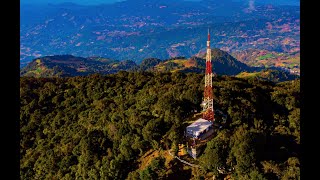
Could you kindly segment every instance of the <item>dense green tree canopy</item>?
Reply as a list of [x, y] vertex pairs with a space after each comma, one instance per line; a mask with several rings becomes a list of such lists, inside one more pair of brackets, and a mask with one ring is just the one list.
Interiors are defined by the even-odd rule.
[[[151, 165], [142, 170], [138, 170], [138, 158], [151, 149], [163, 149], [173, 147], [182, 142], [184, 128], [182, 124], [188, 116], [192, 115], [193, 110], [201, 111], [200, 104], [203, 92], [203, 75], [192, 73], [168, 73], [128, 72], [121, 71], [116, 74], [103, 76], [98, 74], [82, 77], [58, 78], [43, 78], [21, 77], [20, 82], [20, 164], [21, 179], [127, 179], [150, 179], [165, 178], [164, 163], [162, 159], [155, 159]], [[252, 79], [248, 80], [225, 76], [218, 76], [213, 78], [214, 84], [214, 108], [226, 113], [228, 117], [223, 129], [218, 131], [216, 137], [209, 142], [200, 160], [206, 172], [216, 172], [217, 167], [234, 168], [233, 176], [240, 179], [289, 178], [299, 178], [300, 114], [300, 91], [299, 80], [286, 82], [278, 84]]]

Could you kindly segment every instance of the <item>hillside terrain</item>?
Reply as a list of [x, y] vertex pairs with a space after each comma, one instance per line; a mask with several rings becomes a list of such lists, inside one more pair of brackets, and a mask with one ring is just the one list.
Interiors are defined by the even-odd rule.
[[[253, 48], [260, 52], [269, 51], [275, 54], [283, 54], [278, 64], [268, 64], [278, 66], [283, 60], [288, 63], [282, 63], [286, 68], [291, 68], [292, 64], [300, 65], [300, 59], [295, 59], [300, 52], [300, 6], [283, 6], [276, 3], [262, 4], [257, 3], [249, 8], [248, 1], [216, 0], [209, 0], [198, 2], [175, 0], [162, 0], [158, 1], [142, 0], [129, 0], [112, 4], [88, 6], [73, 4], [25, 5], [21, 7], [20, 37], [21, 41], [20, 50], [20, 64], [22, 68], [33, 59], [44, 56], [56, 54], [71, 54], [75, 56], [85, 57], [96, 56], [135, 61], [138, 65], [146, 57], [156, 57], [162, 59], [167, 59], [179, 56], [185, 56], [189, 58], [195, 54], [205, 51], [206, 32], [209, 26], [212, 36], [212, 47], [221, 49], [231, 54], [238, 53], [245, 58], [250, 59], [251, 55], [245, 51]], [[258, 63], [262, 65], [266, 63]]]
[[287, 54], [285, 53], [280, 53], [273, 51], [262, 50], [254, 49], [249, 49], [244, 51], [238, 52], [234, 52], [233, 55], [236, 58], [240, 61], [250, 66], [259, 67], [277, 67], [286, 69], [290, 70], [295, 73], [300, 75], [300, 52], [295, 52]]
[[[183, 57], [179, 57], [163, 60], [155, 58], [149, 58], [143, 59], [141, 63], [138, 65], [134, 62], [129, 60], [123, 61], [114, 60], [100, 57], [88, 57], [90, 58], [77, 57], [70, 55], [60, 55], [40, 57], [35, 59], [25, 67], [21, 69], [21, 76], [48, 77], [59, 77], [72, 76], [85, 75], [97, 73], [102, 74], [111, 74], [122, 70], [133, 71], [144, 71], [167, 72], [179, 71], [184, 72], [195, 72], [204, 73], [205, 67], [205, 58], [206, 54], [198, 55], [199, 56], [194, 56], [189, 59]], [[212, 57], [213, 71], [218, 74], [223, 75], [235, 75], [243, 71], [252, 71], [258, 68], [252, 68], [243, 63], [240, 62], [224, 51], [217, 49], [212, 49]]]
[[296, 79], [300, 78], [296, 75], [291, 74], [284, 71], [281, 71], [273, 69], [265, 69], [258, 72], [242, 72], [236, 75], [236, 77], [240, 78], [251, 79], [257, 79], [274, 82], [281, 82]]
[[70, 55], [57, 55], [53, 56], [47, 56], [35, 59], [31, 62], [25, 67], [21, 69], [20, 74], [22, 76], [45, 77], [55, 77], [78, 76], [82, 76], [95, 73], [105, 74], [109, 74], [117, 72], [123, 70], [128, 70], [136, 66], [135, 62], [131, 61], [122, 61], [120, 62], [115, 60], [99, 57], [91, 57], [85, 58], [81, 57], [77, 57]]
[[[227, 117], [221, 128], [216, 130], [216, 135], [206, 146], [202, 155], [191, 163], [201, 165], [200, 169], [185, 165], [168, 155], [168, 150], [177, 155], [183, 140], [184, 129], [195, 110], [200, 111], [203, 94], [204, 75], [195, 73], [126, 72], [122, 71], [115, 74], [103, 75], [94, 75], [60, 78], [44, 78], [20, 77], [20, 179], [161, 179], [211, 179], [214, 174], [217, 178], [246, 179], [300, 179], [300, 80], [289, 81], [275, 84], [257, 79], [248, 79], [225, 76], [215, 76], [213, 80], [214, 104], [214, 109], [222, 111]], [[225, 174], [218, 173], [217, 168], [231, 169]], [[180, 157], [191, 161], [188, 155]]]
[[[189, 72], [201, 73], [205, 73], [205, 53], [200, 53], [188, 59], [184, 57], [177, 57], [164, 60], [156, 58], [149, 58], [143, 59], [141, 63], [139, 64], [129, 60], [121, 61], [99, 57], [90, 57], [86, 58], [69, 55], [59, 55], [36, 58], [25, 67], [21, 69], [20, 76], [47, 77], [59, 77], [82, 76], [93, 74], [112, 74], [121, 71], [141, 71], [164, 72], [178, 72], [191, 73]], [[212, 49], [212, 55], [213, 73], [220, 75], [237, 75], [237, 77], [253, 77], [271, 81], [278, 82], [299, 78], [299, 76], [290, 74], [291, 73], [281, 70], [273, 70], [269, 69], [260, 72], [264, 68], [251, 67], [239, 61], [226, 52], [218, 49]]]

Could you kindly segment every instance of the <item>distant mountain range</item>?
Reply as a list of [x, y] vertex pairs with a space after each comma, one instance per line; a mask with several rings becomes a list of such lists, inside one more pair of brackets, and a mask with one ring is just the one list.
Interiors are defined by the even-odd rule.
[[46, 77], [60, 77], [77, 76], [81, 76], [95, 73], [106, 74], [110, 74], [115, 73], [121, 70], [129, 70], [137, 66], [134, 61], [118, 61], [110, 59], [99, 57], [91, 57], [85, 58], [81, 57], [77, 57], [70, 55], [56, 55], [52, 56], [47, 56], [35, 59], [31, 62], [25, 67], [21, 69], [20, 75], [23, 76]]
[[[271, 60], [288, 61], [283, 65], [288, 68], [295, 66], [300, 67], [300, 6], [280, 6], [270, 0], [271, 5], [258, 3], [259, 1], [249, 6], [248, 1], [212, 0], [193, 2], [188, 2], [180, 0], [129, 0], [117, 3], [93, 6], [88, 6], [73, 4], [25, 5], [21, 6], [20, 36], [21, 40], [20, 57], [21, 67], [26, 66], [32, 59], [49, 55], [66, 54], [83, 57], [99, 56], [119, 60], [130, 60], [138, 63], [149, 57], [157, 57], [161, 59], [167, 59], [180, 56], [191, 57], [195, 54], [205, 52], [206, 33], [209, 26], [212, 36], [212, 46], [223, 50], [231, 54], [241, 54], [242, 59], [249, 59], [253, 62], [242, 61], [250, 64], [262, 57], [258, 56], [253, 59], [250, 54], [244, 53], [250, 49], [255, 49], [255, 51], [268, 51], [279, 54], [282, 52], [283, 56], [271, 57]], [[259, 67], [264, 65], [260, 62]]]
[[[80, 76], [84, 76], [95, 73], [100, 74], [111, 74], [120, 71], [141, 71], [164, 72], [187, 72], [204, 73], [205, 69], [205, 58], [206, 54], [200, 54], [191, 58], [179, 57], [162, 60], [155, 58], [146, 58], [139, 64], [129, 60], [121, 61], [99, 57], [90, 57], [86, 58], [69, 55], [63, 55], [47, 56], [35, 59], [22, 69], [20, 75], [22, 76], [45, 77], [61, 77]], [[257, 77], [261, 79], [273, 81], [277, 82], [294, 79], [299, 77], [286, 72], [277, 70], [261, 70], [263, 68], [251, 67], [239, 61], [226, 52], [218, 49], [212, 49], [212, 55], [213, 73], [220, 75], [236, 75], [239, 77], [248, 78]]]

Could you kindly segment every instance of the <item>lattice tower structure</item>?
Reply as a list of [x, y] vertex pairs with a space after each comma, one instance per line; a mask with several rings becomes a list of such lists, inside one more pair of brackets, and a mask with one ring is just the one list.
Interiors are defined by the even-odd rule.
[[209, 120], [210, 121], [214, 121], [214, 117], [213, 100], [213, 96], [212, 79], [213, 75], [212, 70], [211, 56], [210, 39], [210, 33], [208, 29], [207, 51], [206, 56], [206, 61], [205, 80], [204, 96], [203, 105], [203, 119]]

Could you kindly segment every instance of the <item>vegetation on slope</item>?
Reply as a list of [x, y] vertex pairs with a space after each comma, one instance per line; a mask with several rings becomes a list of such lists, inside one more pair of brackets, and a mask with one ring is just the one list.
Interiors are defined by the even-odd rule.
[[289, 72], [286, 72], [273, 69], [265, 69], [258, 72], [242, 72], [237, 75], [236, 76], [236, 77], [243, 78], [256, 78], [267, 81], [277, 82], [281, 82], [285, 81], [292, 80], [299, 78], [297, 75], [290, 74]]
[[283, 67], [295, 70], [300, 70], [300, 53], [299, 51], [295, 52], [296, 49], [292, 49], [293, 52], [289, 53], [280, 53], [275, 51], [271, 51], [258, 49], [249, 49], [241, 51], [235, 52], [232, 53], [234, 57], [235, 57], [240, 61], [250, 66], [269, 67]]
[[[20, 75], [23, 76], [46, 77], [56, 77], [79, 76], [97, 73], [102, 74], [111, 74], [122, 70], [131, 71], [147, 71], [170, 72], [174, 72], [178, 71], [183, 72], [199, 72], [203, 73], [205, 70], [205, 55], [202, 57], [192, 57], [189, 59], [182, 57], [178, 57], [165, 60], [161, 60], [156, 58], [146, 58], [142, 60], [141, 64], [137, 65], [132, 61], [128, 60], [124, 61], [120, 61], [99, 57], [91, 57], [87, 58], [77, 57], [70, 55], [56, 55], [54, 56], [47, 56], [35, 59], [25, 67], [21, 71]], [[216, 49], [212, 49], [212, 55], [213, 71], [220, 75], [235, 75], [243, 71], [248, 71], [250, 72], [254, 69], [238, 61], [226, 52]]]
[[[133, 61], [127, 60], [119, 62], [115, 60], [99, 57], [91, 57], [85, 58], [81, 57], [77, 57], [70, 55], [55, 55], [53, 56], [47, 56], [40, 58], [34, 60], [21, 70], [20, 75], [22, 76], [45, 77], [59, 77], [82, 76], [97, 73], [104, 74], [108, 74], [115, 73], [122, 70], [128, 70], [137, 66]], [[43, 70], [39, 71], [38, 69]]]
[[[20, 173], [21, 179], [134, 179], [168, 179], [183, 170], [180, 163], [174, 160], [170, 163], [171, 171], [163, 171], [166, 165], [162, 157], [154, 158], [147, 167], [139, 170], [139, 158], [151, 150], [158, 150], [177, 147], [183, 139], [183, 123], [194, 109], [200, 110], [200, 104], [202, 100], [203, 84], [204, 79], [202, 74], [188, 73], [173, 73], [125, 72], [121, 71], [117, 73], [104, 76], [98, 74], [81, 77], [55, 78], [44, 78], [20, 77], [20, 101], [21, 105], [20, 114]], [[209, 142], [207, 147], [199, 162], [205, 169], [199, 170], [193, 168], [189, 178], [202, 178], [208, 173], [216, 173], [216, 166], [235, 168], [231, 175], [236, 179], [278, 179], [299, 178], [300, 117], [300, 91], [299, 80], [276, 84], [255, 79], [240, 79], [235, 77], [217, 76], [213, 78], [214, 94], [214, 108], [222, 111], [228, 115], [226, 126], [218, 132], [216, 137]]]

